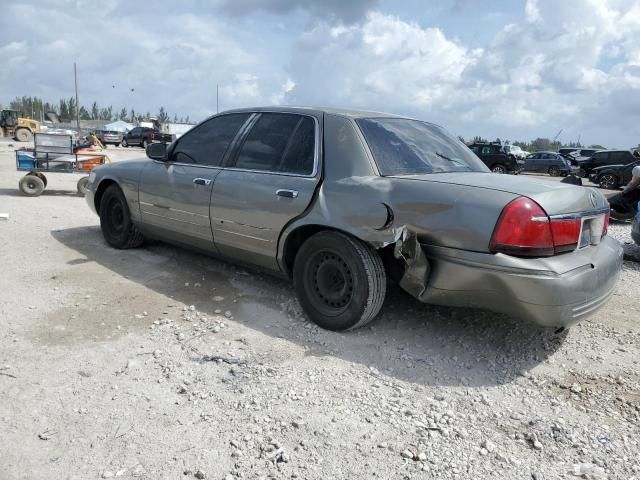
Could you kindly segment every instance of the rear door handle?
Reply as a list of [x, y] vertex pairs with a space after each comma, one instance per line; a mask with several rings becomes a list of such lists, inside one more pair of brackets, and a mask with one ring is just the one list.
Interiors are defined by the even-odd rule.
[[276, 195], [283, 197], [290, 198], [297, 198], [298, 194], [298, 191], [286, 189], [280, 189], [276, 191]]
[[211, 184], [212, 180], [207, 178], [194, 178], [193, 181], [194, 184], [207, 186]]

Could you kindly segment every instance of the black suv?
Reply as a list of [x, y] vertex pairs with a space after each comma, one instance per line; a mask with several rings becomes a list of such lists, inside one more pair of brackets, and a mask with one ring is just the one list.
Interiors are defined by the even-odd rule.
[[517, 174], [522, 170], [522, 166], [513, 155], [510, 155], [504, 152], [502, 145], [498, 143], [480, 143], [476, 142], [468, 146], [492, 172], [501, 174], [508, 173], [512, 173]]
[[589, 176], [589, 181], [600, 186], [601, 188], [614, 189], [627, 184], [632, 179], [632, 171], [634, 167], [640, 165], [640, 158], [636, 157], [634, 162], [623, 165], [610, 165], [594, 168]]
[[638, 158], [634, 156], [630, 150], [603, 150], [595, 152], [591, 157], [584, 160], [578, 160], [578, 163], [585, 177], [589, 176], [593, 169], [604, 166], [619, 165], [626, 165], [637, 160]]

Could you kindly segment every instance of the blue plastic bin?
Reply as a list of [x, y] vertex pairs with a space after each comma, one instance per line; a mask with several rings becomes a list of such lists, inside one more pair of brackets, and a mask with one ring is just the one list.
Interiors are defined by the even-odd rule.
[[36, 162], [35, 158], [32, 153], [28, 152], [24, 152], [18, 151], [16, 155], [17, 155], [17, 170], [33, 170], [36, 166]]

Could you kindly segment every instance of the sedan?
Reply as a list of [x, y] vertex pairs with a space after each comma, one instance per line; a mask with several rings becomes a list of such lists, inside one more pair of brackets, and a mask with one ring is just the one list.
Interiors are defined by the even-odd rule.
[[311, 320], [329, 330], [346, 330], [365, 325], [376, 317], [384, 302], [389, 277], [416, 299], [431, 304], [489, 309], [549, 327], [564, 328], [588, 316], [609, 301], [622, 266], [622, 248], [607, 232], [609, 205], [597, 190], [521, 177], [493, 174], [466, 146], [439, 125], [385, 114], [329, 109], [271, 107], [228, 111], [206, 119], [172, 144], [150, 144], [145, 152], [149, 158], [108, 164], [92, 170], [85, 201], [99, 216], [104, 240], [114, 248], [139, 247], [147, 237], [185, 246], [292, 279], [301, 306]]
[[548, 174], [551, 176], [566, 176], [569, 174], [575, 174], [579, 172], [579, 167], [573, 164], [567, 159], [558, 153], [552, 152], [536, 152], [527, 156], [524, 163], [524, 172], [533, 173], [541, 173]]

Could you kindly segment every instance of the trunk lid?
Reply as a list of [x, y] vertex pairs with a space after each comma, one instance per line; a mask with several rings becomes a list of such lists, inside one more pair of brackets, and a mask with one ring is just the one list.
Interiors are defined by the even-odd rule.
[[549, 216], [587, 212], [607, 208], [608, 203], [605, 197], [594, 188], [571, 185], [553, 181], [549, 181], [520, 176], [473, 172], [451, 172], [447, 173], [401, 176], [396, 177], [411, 180], [451, 184], [504, 192], [527, 197], [537, 202]]

